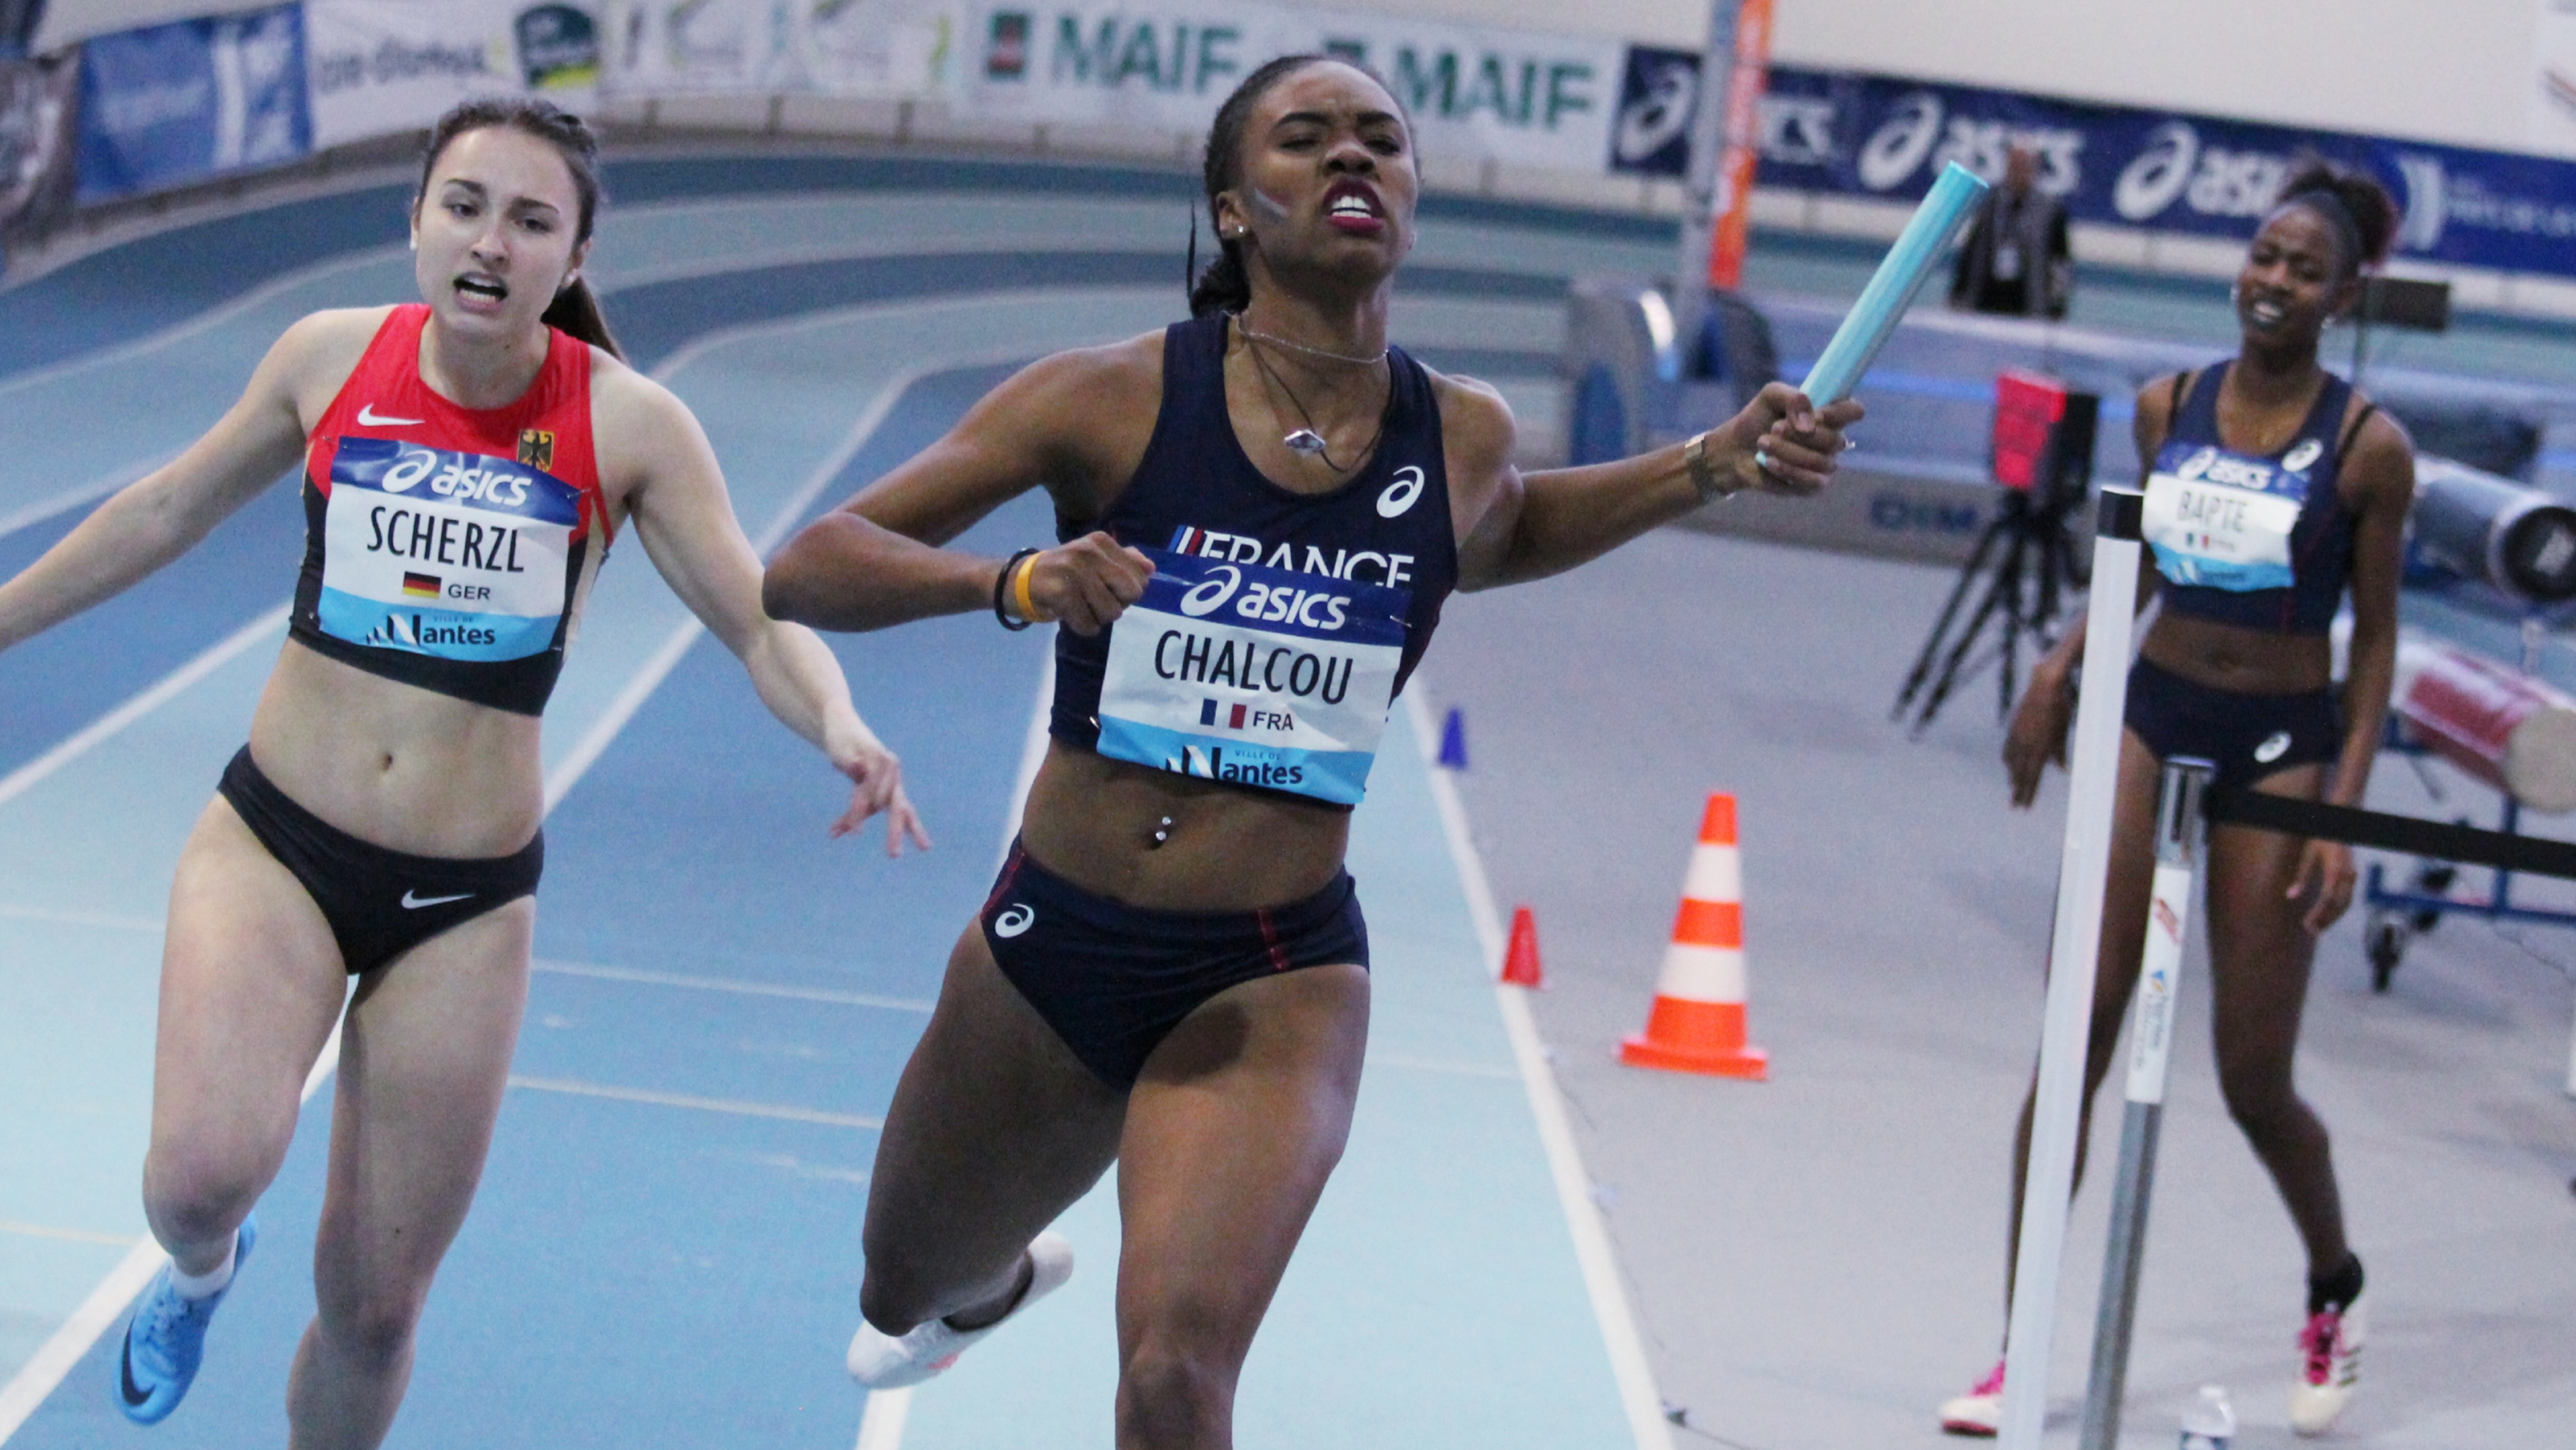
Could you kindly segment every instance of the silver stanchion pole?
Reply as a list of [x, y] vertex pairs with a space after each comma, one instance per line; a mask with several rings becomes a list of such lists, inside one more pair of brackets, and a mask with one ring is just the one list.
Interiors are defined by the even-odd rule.
[[2125, 1116], [2080, 1443], [2081, 1450], [2113, 1450], [2117, 1443], [2176, 1004], [2201, 823], [2201, 794], [2216, 770], [2210, 761], [2177, 756], [2163, 765], [2156, 825], [2156, 866], [2143, 953], [2134, 1003]]
[[2034, 1114], [2006, 1345], [2006, 1383], [1998, 1450], [2041, 1450], [2051, 1347], [2068, 1213], [2101, 926], [2139, 565], [2142, 494], [2133, 488], [2105, 488], [2100, 498], [2078, 709], [2073, 731], [2068, 816], [2062, 856]]

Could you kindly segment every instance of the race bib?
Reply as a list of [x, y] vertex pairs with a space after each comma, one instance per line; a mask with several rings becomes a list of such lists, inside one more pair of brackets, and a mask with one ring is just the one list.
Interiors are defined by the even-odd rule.
[[325, 525], [325, 562], [317, 614], [322, 632], [351, 643], [463, 661], [504, 661], [542, 653], [552, 646], [565, 602], [571, 538], [581, 519], [579, 489], [540, 470], [488, 455], [434, 449], [402, 441], [343, 437], [335, 453]]
[[1141, 599], [1127, 608], [1112, 630], [1099, 707], [1100, 754], [1177, 773], [1276, 789], [1347, 805], [1361, 801], [1394, 691], [1406, 632], [1409, 591], [1146, 548], [1156, 568]]
[[[2239, 591], [2287, 588], [2294, 583], [2289, 540], [2305, 502], [2309, 481], [2304, 471], [2211, 446], [2175, 443], [2164, 448], [2148, 481], [2143, 507], [2142, 535], [2154, 551], [2158, 570], [2174, 584]], [[2314, 460], [2317, 451], [2302, 443], [2286, 461]]]

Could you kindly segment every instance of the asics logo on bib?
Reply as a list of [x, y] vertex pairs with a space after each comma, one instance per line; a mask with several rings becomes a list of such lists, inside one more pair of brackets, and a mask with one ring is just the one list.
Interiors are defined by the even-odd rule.
[[1034, 922], [1035, 916], [1033, 909], [1024, 904], [1014, 904], [995, 916], [992, 927], [994, 934], [1005, 939], [1016, 938], [1030, 929]]
[[2222, 454], [2218, 449], [2205, 447], [2194, 453], [2175, 469], [2176, 477], [2186, 482], [2206, 480], [2214, 484], [2268, 492], [2275, 472], [2270, 466]]
[[[1416, 555], [1336, 548], [1329, 555], [1321, 546], [1283, 542], [1273, 546], [1256, 537], [1183, 526], [1176, 530], [1169, 547], [1172, 552], [1240, 564], [1249, 564], [1401, 589], [1412, 584]], [[1408, 468], [1401, 472], [1415, 475], [1410, 494], [1397, 495], [1408, 481], [1401, 478], [1379, 498], [1378, 511], [1389, 519], [1403, 514], [1421, 494], [1420, 469]]]
[[1239, 570], [1228, 567], [1219, 569], [1183, 594], [1179, 603], [1180, 611], [1191, 617], [1202, 617], [1222, 606], [1241, 584], [1242, 576]]
[[484, 503], [503, 508], [515, 509], [525, 504], [533, 478], [501, 468], [474, 465], [464, 454], [441, 455], [428, 449], [407, 449], [393, 467], [386, 470], [379, 484], [387, 493], [406, 493], [426, 479], [432, 493], [464, 503]]
[[1381, 517], [1391, 519], [1404, 515], [1420, 496], [1426, 485], [1425, 472], [1418, 466], [1408, 466], [1396, 471], [1394, 481], [1376, 499], [1376, 510]]

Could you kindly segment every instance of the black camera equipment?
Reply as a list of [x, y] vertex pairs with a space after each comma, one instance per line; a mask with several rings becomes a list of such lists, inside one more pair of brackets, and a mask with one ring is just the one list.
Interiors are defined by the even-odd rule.
[[[1913, 734], [1925, 729], [1955, 689], [1989, 666], [1999, 666], [1999, 718], [2012, 709], [2024, 640], [2041, 653], [2056, 644], [2063, 589], [2085, 587], [2088, 566], [2074, 536], [2090, 486], [2100, 398], [2050, 377], [2015, 371], [1999, 375], [1992, 447], [1992, 473], [2004, 490], [1996, 515], [1979, 537], [1897, 698], [1890, 718], [1902, 719], [1914, 709]], [[1990, 622], [1998, 625], [1999, 637], [1980, 652], [1979, 644]], [[1985, 587], [1961, 624], [1962, 606], [1981, 583]]]

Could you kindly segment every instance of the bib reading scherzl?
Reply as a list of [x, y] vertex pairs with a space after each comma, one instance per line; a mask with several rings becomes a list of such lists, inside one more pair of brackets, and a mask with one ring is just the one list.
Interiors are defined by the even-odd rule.
[[342, 438], [331, 463], [324, 570], [316, 614], [322, 631], [348, 643], [463, 661], [505, 661], [541, 654], [553, 646], [565, 607], [572, 537], [581, 520], [581, 490], [539, 469], [504, 458], [376, 438]]
[[1225, 562], [1148, 548], [1155, 570], [1144, 592], [1113, 626], [1098, 709], [1100, 754], [1177, 773], [1285, 791], [1347, 806], [1361, 801], [1392, 699], [1407, 629], [1408, 591], [1252, 564]]

